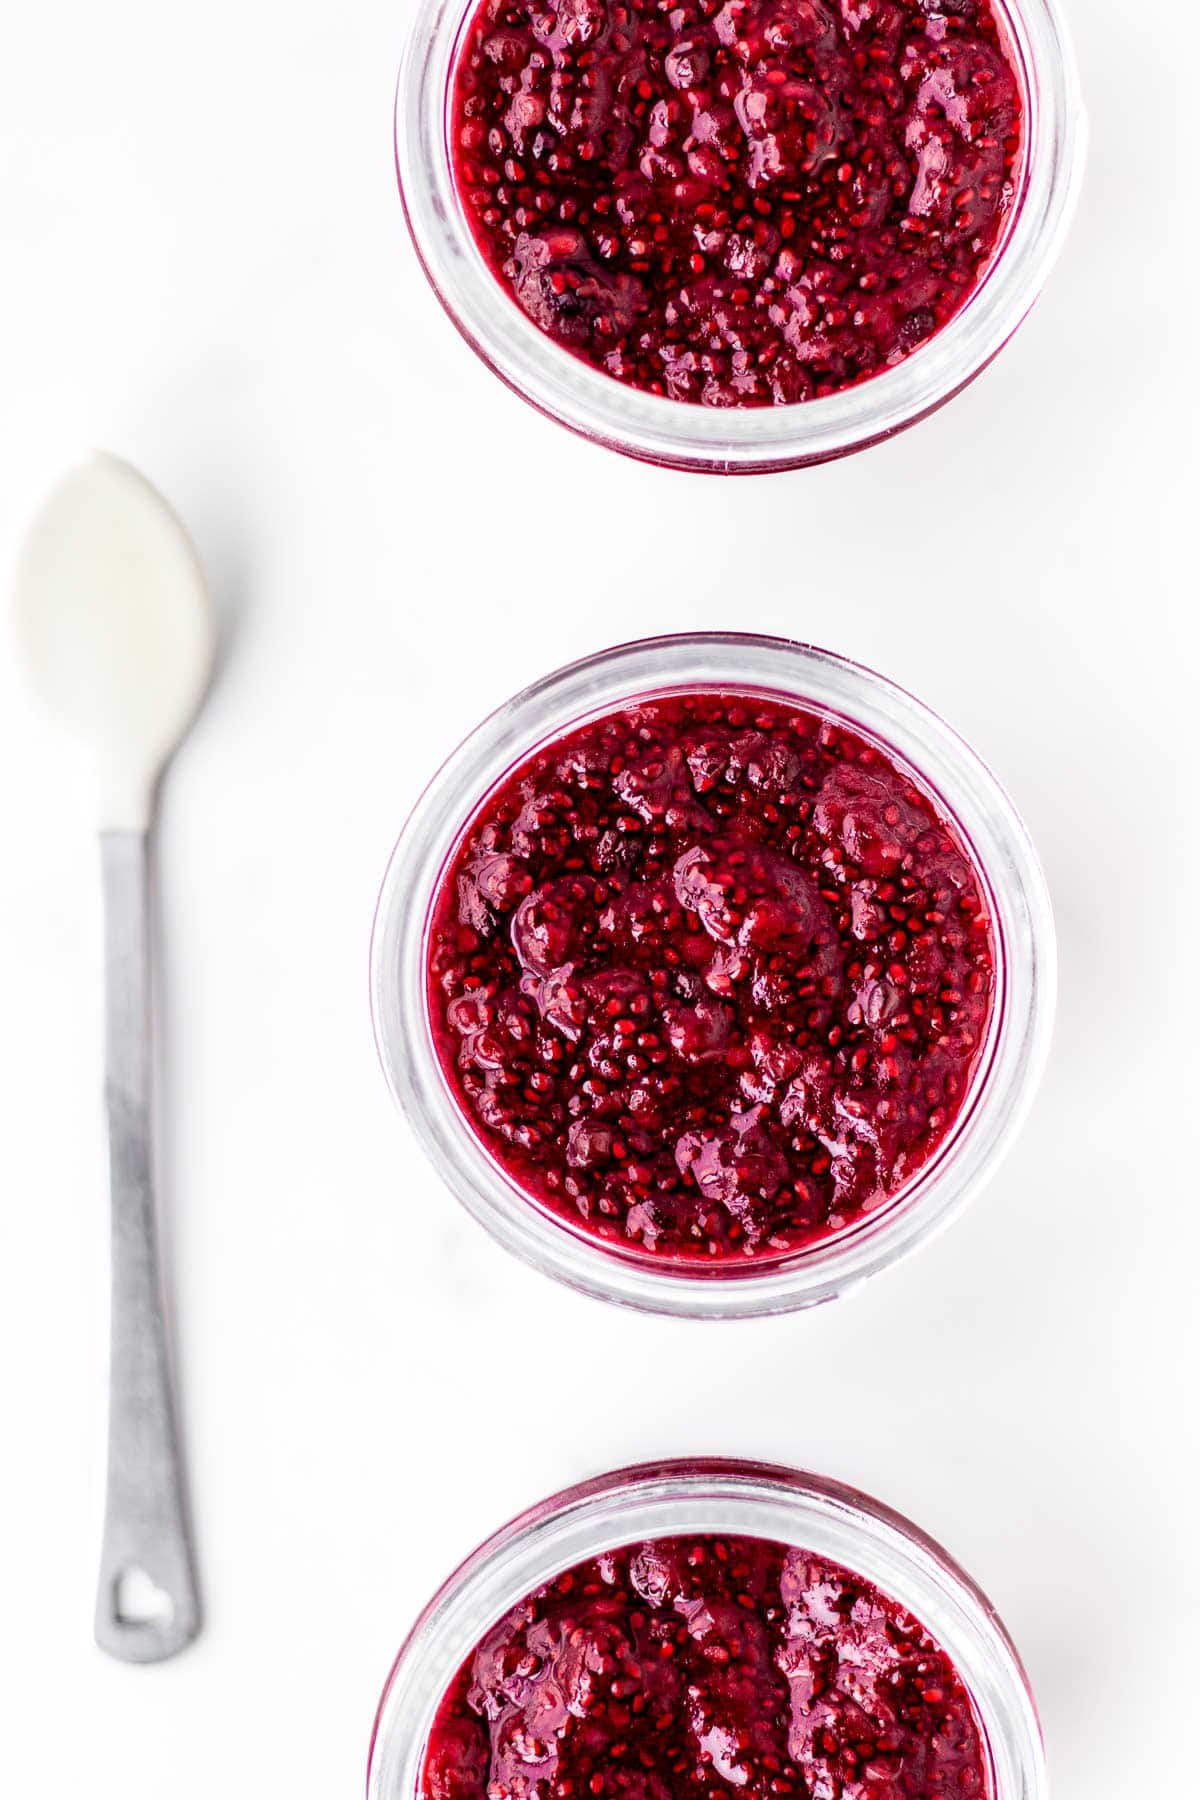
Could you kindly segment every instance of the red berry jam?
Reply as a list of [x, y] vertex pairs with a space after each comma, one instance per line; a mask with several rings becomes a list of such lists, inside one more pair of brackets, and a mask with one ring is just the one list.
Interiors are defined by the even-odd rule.
[[994, 983], [993, 942], [979, 877], [963, 844], [908, 773], [846, 727], [770, 697], [699, 692], [637, 702], [570, 732], [512, 769], [473, 818], [435, 896], [428, 947], [429, 1008], [445, 1078], [484, 1145], [533, 1199], [605, 1242], [673, 1258], [776, 1257], [846, 1225], [897, 1192], [931, 1156], [960, 1112], [987, 1029]]
[[868, 1582], [803, 1550], [755, 1539], [692, 1536], [634, 1545], [585, 1562], [529, 1595], [483, 1638], [441, 1702], [425, 1751], [421, 1800], [698, 1800], [731, 1793], [756, 1800], [988, 1800], [988, 1759], [968, 1693], [950, 1660], [915, 1620]]
[[1022, 119], [1021, 93], [989, 0], [638, 0], [483, 0], [465, 34], [453, 79], [451, 131], [456, 184], [478, 244], [496, 275], [531, 319], [558, 343], [625, 383], [656, 394], [717, 406], [785, 404], [829, 394], [897, 364], [954, 316], [979, 283], [1013, 201]]

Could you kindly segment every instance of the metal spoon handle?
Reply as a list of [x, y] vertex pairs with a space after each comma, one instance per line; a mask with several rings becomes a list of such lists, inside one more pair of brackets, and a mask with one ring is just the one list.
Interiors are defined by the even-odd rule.
[[101, 834], [105, 916], [107, 1008], [106, 1089], [110, 1152], [112, 1254], [110, 1397], [106, 1509], [95, 1620], [95, 1638], [102, 1650], [126, 1662], [151, 1662], [173, 1656], [197, 1635], [199, 1613], [174, 1413], [158, 1252], [153, 1179], [148, 848], [145, 832], [112, 831]]

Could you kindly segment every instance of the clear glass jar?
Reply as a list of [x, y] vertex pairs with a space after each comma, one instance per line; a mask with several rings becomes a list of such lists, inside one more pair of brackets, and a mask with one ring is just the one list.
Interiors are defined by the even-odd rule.
[[723, 473], [763, 472], [827, 461], [889, 437], [942, 405], [976, 376], [1002, 348], [1034, 303], [1062, 244], [1075, 203], [1084, 160], [1086, 129], [1071, 46], [1057, 0], [994, 0], [1024, 92], [1025, 140], [1015, 203], [985, 275], [957, 316], [900, 365], [836, 395], [784, 407], [714, 409], [659, 397], [625, 386], [554, 343], [529, 320], [489, 269], [472, 236], [452, 175], [447, 117], [451, 71], [476, 0], [420, 0], [399, 77], [395, 126], [396, 163], [402, 198], [416, 249], [433, 289], [464, 338], [495, 373], [535, 407], [586, 437], [649, 462]]
[[867, 1579], [919, 1621], [954, 1664], [974, 1703], [990, 1763], [991, 1800], [1045, 1800], [1047, 1789], [1041, 1734], [1029, 1685], [1015, 1649], [990, 1602], [942, 1548], [893, 1511], [839, 1483], [784, 1468], [739, 1461], [699, 1460], [638, 1466], [581, 1483], [535, 1506], [491, 1537], [445, 1582], [415, 1624], [389, 1676], [376, 1717], [367, 1780], [367, 1800], [417, 1800], [425, 1745], [440, 1699], [482, 1635], [530, 1591], [581, 1561], [634, 1542], [684, 1533], [727, 1533], [770, 1540], [806, 1549]]
[[[740, 634], [695, 634], [644, 640], [587, 657], [535, 683], [487, 718], [446, 761], [416, 805], [393, 852], [378, 904], [371, 953], [371, 993], [377, 1045], [388, 1082], [445, 1184], [499, 1241], [531, 1264], [589, 1294], [647, 1310], [697, 1317], [736, 1317], [786, 1311], [831, 1299], [902, 1256], [945, 1225], [982, 1186], [1011, 1142], [1028, 1108], [1048, 1050], [1055, 994], [1055, 942], [1049, 899], [1036, 854], [1012, 803], [989, 770], [960, 737], [921, 702], [882, 677], [837, 655], [784, 640]], [[516, 762], [569, 729], [637, 698], [698, 689], [781, 697], [846, 723], [905, 767], [961, 836], [981, 875], [993, 925], [996, 980], [989, 1029], [959, 1116], [932, 1156], [889, 1202], [840, 1231], [780, 1258], [697, 1268], [601, 1242], [540, 1205], [493, 1158], [464, 1114], [442, 1071], [427, 1009], [426, 960], [429, 919], [442, 872], [483, 800]]]

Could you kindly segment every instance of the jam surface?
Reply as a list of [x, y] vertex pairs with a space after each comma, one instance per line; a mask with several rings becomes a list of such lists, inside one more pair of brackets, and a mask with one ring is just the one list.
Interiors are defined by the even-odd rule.
[[807, 1552], [760, 1540], [696, 1536], [637, 1544], [584, 1563], [528, 1596], [483, 1638], [441, 1702], [425, 1753], [421, 1800], [696, 1800], [733, 1793], [758, 1800], [987, 1800], [987, 1756], [967, 1691], [949, 1659], [920, 1626], [873, 1585]]
[[1023, 103], [989, 0], [646, 0], [484, 0], [467, 28], [453, 78], [451, 136], [456, 183], [477, 242], [495, 274], [531, 319], [560, 344], [626, 384], [675, 399], [719, 406], [784, 405], [831, 393], [899, 363], [956, 313], [978, 283], [1013, 202]]
[[844, 1226], [893, 1195], [935, 1151], [961, 1108], [987, 1027], [995, 976], [991, 931], [976, 871], [963, 845], [905, 771], [843, 725], [764, 696], [700, 692], [639, 701], [566, 734], [510, 771], [471, 822], [435, 896], [428, 946], [429, 1009], [444, 1074], [474, 1130], [524, 1191], [592, 1236], [665, 1258], [776, 1257]]

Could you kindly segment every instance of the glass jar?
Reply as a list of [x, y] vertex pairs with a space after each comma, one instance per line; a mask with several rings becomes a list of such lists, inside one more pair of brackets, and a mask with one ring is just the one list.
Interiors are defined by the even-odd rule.
[[415, 247], [433, 289], [464, 338], [496, 374], [534, 406], [587, 438], [648, 461], [675, 467], [726, 473], [762, 472], [819, 463], [884, 440], [939, 407], [975, 377], [1000, 350], [1030, 310], [1060, 249], [1074, 208], [1084, 159], [1086, 130], [1072, 50], [1057, 0], [993, 0], [1023, 91], [1026, 129], [1015, 197], [1000, 242], [970, 298], [948, 324], [896, 367], [833, 395], [783, 407], [713, 408], [668, 399], [630, 388], [562, 348], [534, 325], [490, 270], [473, 237], [454, 182], [447, 117], [451, 75], [476, 0], [420, 0], [399, 77], [395, 125], [396, 162], [401, 194]]
[[784, 1468], [739, 1461], [699, 1460], [637, 1466], [583, 1482], [536, 1505], [491, 1537], [446, 1581], [419, 1618], [392, 1668], [377, 1714], [368, 1769], [367, 1800], [417, 1800], [424, 1750], [439, 1702], [457, 1672], [485, 1632], [531, 1591], [579, 1562], [632, 1543], [679, 1534], [730, 1534], [771, 1540], [806, 1550], [864, 1577], [916, 1619], [952, 1661], [974, 1705], [989, 1764], [990, 1800], [1046, 1800], [1046, 1779], [1041, 1734], [1029, 1685], [1015, 1649], [990, 1602], [942, 1548], [890, 1509], [841, 1484]]
[[[537, 682], [493, 713], [451, 755], [418, 801], [394, 850], [383, 884], [373, 932], [370, 981], [376, 1039], [387, 1080], [444, 1183], [502, 1244], [535, 1266], [589, 1294], [642, 1309], [696, 1317], [734, 1317], [787, 1311], [832, 1298], [901, 1257], [950, 1221], [991, 1175], [1026, 1114], [1047, 1053], [1055, 993], [1055, 942], [1048, 895], [1033, 846], [1007, 794], [967, 744], [926, 706], [881, 676], [831, 653], [783, 640], [742, 634], [695, 634], [648, 639], [592, 655]], [[429, 922], [441, 875], [480, 804], [513, 765], [569, 729], [636, 699], [701, 689], [780, 698], [841, 721], [902, 765], [959, 835], [980, 874], [992, 924], [996, 984], [987, 1034], [959, 1115], [929, 1159], [889, 1201], [837, 1232], [778, 1258], [703, 1265], [656, 1260], [651, 1253], [601, 1242], [543, 1207], [493, 1158], [462, 1110], [443, 1073], [429, 1016], [426, 969]]]

